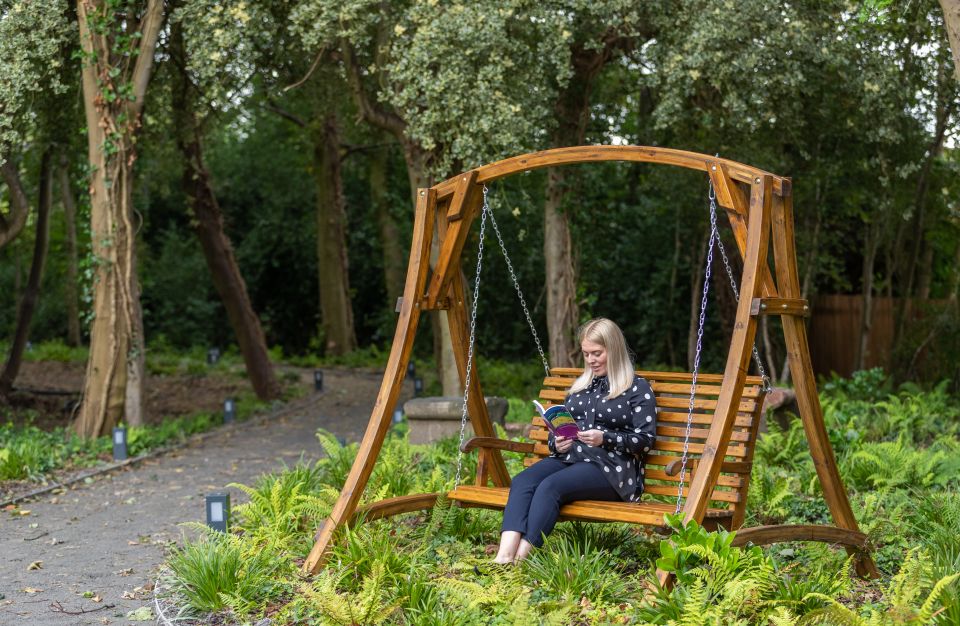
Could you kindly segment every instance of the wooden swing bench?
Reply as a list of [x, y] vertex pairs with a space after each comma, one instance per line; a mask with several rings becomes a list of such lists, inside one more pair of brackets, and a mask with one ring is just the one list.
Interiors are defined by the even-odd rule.
[[[678, 487], [690, 397], [691, 373], [673, 372], [637, 371], [652, 384], [658, 407], [657, 439], [645, 462], [645, 496], [640, 502], [576, 501], [561, 507], [561, 519], [601, 522], [621, 522], [657, 526], [664, 526], [664, 514], [674, 513]], [[711, 530], [721, 526], [730, 530], [740, 527], [744, 519], [752, 463], [765, 392], [760, 377], [750, 376], [746, 380], [734, 425], [719, 476], [703, 520], [704, 526]], [[534, 416], [529, 442], [519, 442], [487, 437], [475, 437], [463, 443], [463, 451], [479, 450], [476, 484], [458, 486], [446, 496], [461, 506], [503, 509], [510, 488], [488, 486], [492, 450], [527, 453], [524, 463], [528, 467], [551, 453], [546, 445], [547, 431], [539, 416]], [[684, 497], [703, 450], [721, 387], [722, 375], [699, 374], [688, 451], [688, 460], [684, 478]], [[568, 389], [582, 370], [573, 368], [551, 368], [551, 375], [545, 378], [539, 397], [544, 406], [562, 403]]]
[[[675, 510], [678, 488], [683, 484], [683, 520], [696, 520], [708, 528], [739, 529], [733, 545], [809, 540], [841, 544], [859, 557], [855, 563], [861, 575], [878, 575], [851, 507], [832, 451], [817, 392], [804, 321], [810, 310], [800, 290], [794, 237], [792, 180], [749, 165], [709, 155], [651, 146], [575, 146], [516, 156], [472, 169], [428, 188], [418, 189], [407, 275], [394, 338], [381, 386], [355, 461], [331, 513], [318, 528], [313, 546], [303, 565], [304, 574], [317, 574], [339, 527], [362, 519], [371, 520], [433, 507], [440, 493], [402, 496], [360, 506], [361, 499], [391, 422], [423, 312], [444, 310], [454, 356], [474, 432], [480, 435], [463, 444], [462, 450], [480, 450], [476, 485], [459, 485], [445, 495], [461, 506], [501, 509], [506, 502], [510, 481], [501, 453], [506, 450], [528, 454], [528, 466], [548, 454], [545, 430], [537, 418], [530, 443], [497, 440], [486, 408], [473, 357], [475, 309], [468, 313], [461, 270], [464, 246], [473, 222], [489, 220], [506, 258], [506, 250], [487, 200], [487, 184], [508, 176], [545, 167], [612, 161], [662, 164], [706, 173], [710, 183], [711, 249], [716, 242], [731, 280], [739, 285], [737, 310], [723, 375], [698, 375], [688, 440], [687, 429], [692, 373], [640, 372], [652, 385], [660, 407], [656, 444], [645, 462], [646, 493], [639, 503], [579, 501], [561, 508], [564, 519], [628, 522], [658, 526]], [[746, 376], [759, 318], [772, 315], [780, 318], [800, 415], [823, 496], [836, 525], [764, 526], [742, 529], [764, 392], [761, 377]], [[580, 369], [549, 368], [541, 349], [547, 376], [539, 398], [550, 403], [560, 403]], [[739, 282], [733, 276], [715, 223], [718, 206], [726, 213], [743, 265]], [[514, 275], [513, 278], [535, 340], [536, 333]], [[476, 302], [480, 272], [480, 246], [474, 294]], [[687, 468], [680, 474], [685, 442], [687, 446]], [[435, 262], [430, 261], [434, 249], [440, 250]]]

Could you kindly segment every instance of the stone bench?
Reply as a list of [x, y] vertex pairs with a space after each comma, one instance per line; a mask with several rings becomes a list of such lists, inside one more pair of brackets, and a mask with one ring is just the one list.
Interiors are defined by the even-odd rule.
[[[403, 409], [409, 423], [409, 443], [414, 444], [427, 444], [449, 436], [459, 435], [463, 404], [462, 397], [422, 397], [411, 399], [405, 403]], [[488, 413], [492, 422], [503, 426], [509, 403], [504, 397], [485, 397]], [[474, 434], [468, 417], [465, 432], [465, 438], [469, 438]]]

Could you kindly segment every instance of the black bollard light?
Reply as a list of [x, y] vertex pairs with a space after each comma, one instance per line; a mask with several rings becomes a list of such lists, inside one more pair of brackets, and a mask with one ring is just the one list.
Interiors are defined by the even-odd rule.
[[314, 385], [315, 391], [322, 392], [323, 390], [323, 370], [314, 370]]
[[414, 393], [415, 397], [419, 397], [423, 391], [423, 379], [418, 377], [414, 379]]
[[407, 377], [412, 379], [415, 378], [415, 365], [413, 361], [411, 360], [408, 365], [407, 370]]
[[208, 350], [207, 355], [207, 363], [210, 365], [214, 365], [218, 363], [220, 356], [220, 350], [215, 347]]
[[229, 527], [230, 509], [230, 498], [229, 493], [223, 492], [217, 492], [206, 495], [206, 523], [211, 528], [223, 532], [227, 532]]
[[116, 462], [128, 459], [127, 436], [127, 432], [125, 427], [115, 427], [113, 430], [113, 458]]
[[233, 422], [236, 416], [236, 404], [234, 398], [227, 398], [224, 402], [223, 424], [229, 423]]

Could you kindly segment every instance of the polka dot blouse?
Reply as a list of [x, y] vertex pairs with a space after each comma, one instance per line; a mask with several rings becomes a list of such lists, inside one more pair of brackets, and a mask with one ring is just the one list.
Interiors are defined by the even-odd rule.
[[576, 440], [566, 454], [556, 454], [552, 434], [548, 443], [555, 456], [567, 462], [593, 462], [601, 466], [607, 479], [624, 501], [638, 501], [643, 492], [644, 472], [644, 460], [655, 441], [657, 409], [654, 394], [648, 382], [637, 375], [631, 385], [624, 393], [614, 399], [605, 399], [610, 392], [607, 376], [595, 377], [588, 389], [568, 395], [565, 401], [565, 405], [582, 430], [598, 429], [603, 432], [603, 441], [600, 447], [593, 447]]

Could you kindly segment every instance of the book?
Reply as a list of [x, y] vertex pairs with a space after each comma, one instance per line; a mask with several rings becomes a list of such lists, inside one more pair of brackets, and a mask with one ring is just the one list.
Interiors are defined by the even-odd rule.
[[568, 438], [576, 438], [579, 428], [576, 422], [565, 406], [561, 405], [552, 406], [546, 409], [535, 399], [533, 403], [548, 429], [556, 436]]

